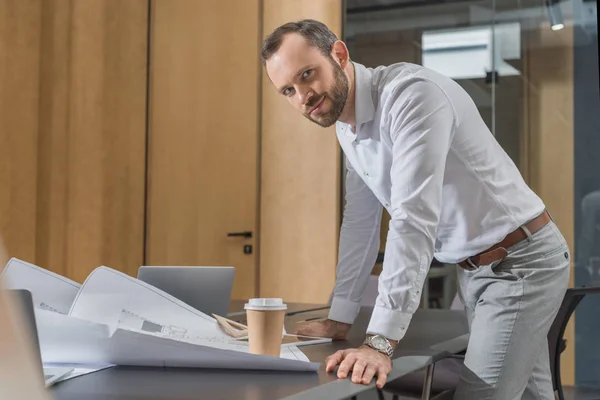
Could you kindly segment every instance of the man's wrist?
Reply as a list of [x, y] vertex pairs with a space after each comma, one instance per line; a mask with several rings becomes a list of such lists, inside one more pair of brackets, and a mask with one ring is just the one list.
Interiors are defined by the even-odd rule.
[[327, 319], [326, 322], [328, 325], [328, 329], [332, 334], [332, 339], [337, 340], [345, 340], [351, 328], [351, 324], [349, 324], [337, 321], [331, 319]]
[[[394, 350], [399, 342], [399, 341], [387, 338], [385, 339], [389, 342]], [[366, 334], [366, 337], [371, 337], [375, 336], [375, 334]], [[379, 335], [382, 336], [384, 335]]]
[[352, 325], [350, 324], [334, 320], [328, 318], [327, 321], [331, 324], [337, 327], [350, 329]]
[[396, 346], [398, 342], [394, 340], [389, 339], [382, 335], [367, 334], [363, 343], [363, 345], [368, 347], [385, 355], [391, 358], [394, 352]]

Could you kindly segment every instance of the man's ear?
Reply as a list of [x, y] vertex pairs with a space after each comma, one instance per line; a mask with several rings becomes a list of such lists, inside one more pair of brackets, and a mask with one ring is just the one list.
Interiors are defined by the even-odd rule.
[[332, 48], [332, 52], [331, 54], [335, 61], [339, 63], [342, 68], [345, 68], [350, 61], [349, 52], [344, 42], [338, 40], [333, 44]]

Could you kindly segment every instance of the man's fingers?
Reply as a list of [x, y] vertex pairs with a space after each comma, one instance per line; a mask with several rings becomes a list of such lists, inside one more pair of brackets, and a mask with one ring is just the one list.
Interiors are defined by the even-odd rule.
[[352, 382], [355, 383], [361, 383], [363, 374], [367, 365], [366, 362], [365, 362], [361, 360], [357, 360], [354, 364], [352, 368], [353, 371], [352, 376]]
[[372, 366], [367, 366], [362, 376], [362, 383], [365, 384], [369, 384], [373, 378], [376, 372], [376, 368]]
[[391, 369], [379, 356], [375, 357], [373, 353], [369, 353], [365, 350], [348, 349], [346, 350], [341, 350], [333, 354], [326, 358], [326, 372], [332, 372], [338, 364], [339, 366], [337, 373], [338, 378], [345, 379], [351, 375], [351, 382], [358, 384], [370, 384], [376, 374], [377, 376], [376, 384], [378, 388], [382, 388], [385, 384], [387, 380], [387, 376]]
[[382, 367], [379, 367], [377, 371], [377, 378], [376, 385], [380, 390], [385, 385], [387, 378], [387, 373], [386, 368]]
[[348, 374], [352, 369], [356, 360], [356, 356], [354, 354], [350, 353], [351, 354], [346, 354], [338, 369], [338, 378], [345, 379], [348, 375]]
[[340, 350], [326, 358], [326, 372], [330, 372], [333, 371], [336, 366], [341, 363], [344, 358], [344, 350]]

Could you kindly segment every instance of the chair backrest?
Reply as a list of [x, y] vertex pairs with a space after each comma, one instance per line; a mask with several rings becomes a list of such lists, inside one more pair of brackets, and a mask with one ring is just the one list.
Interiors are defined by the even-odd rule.
[[[560, 357], [561, 353], [564, 349], [564, 342], [563, 337], [565, 329], [573, 313], [578, 305], [585, 296], [589, 294], [600, 294], [600, 282], [586, 286], [567, 289], [559, 310], [552, 324], [547, 337], [548, 341], [553, 388], [557, 394], [559, 400], [564, 400], [560, 376]], [[443, 364], [435, 368], [439, 372], [443, 371], [447, 375], [453, 375], [453, 380], [458, 381], [460, 370], [449, 371]], [[454, 299], [451, 309], [460, 310], [465, 309], [457, 294]], [[406, 387], [406, 379], [403, 383]], [[396, 387], [388, 385], [386, 387]]]
[[557, 392], [559, 400], [564, 400], [560, 375], [560, 356], [565, 347], [565, 342], [563, 338], [565, 329], [573, 313], [578, 305], [585, 296], [589, 294], [600, 294], [600, 283], [595, 283], [587, 286], [572, 288], [567, 289], [561, 305], [548, 334], [548, 341], [550, 361], [550, 365], [552, 376], [553, 389]]
[[[553, 390], [557, 392], [559, 400], [564, 400], [560, 375], [560, 354], [565, 350], [564, 332], [569, 321], [576, 308], [584, 297], [589, 294], [600, 294], [600, 283], [596, 283], [586, 286], [567, 289], [560, 307], [547, 336], [549, 349], [550, 366], [552, 375]], [[451, 309], [465, 309], [457, 294], [453, 302]]]

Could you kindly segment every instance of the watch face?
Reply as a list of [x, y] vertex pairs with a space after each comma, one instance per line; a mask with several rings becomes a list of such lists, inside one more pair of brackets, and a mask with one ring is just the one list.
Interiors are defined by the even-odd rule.
[[374, 336], [371, 340], [371, 342], [375, 348], [382, 350], [386, 348], [387, 346], [387, 341], [383, 338], [379, 336]]

